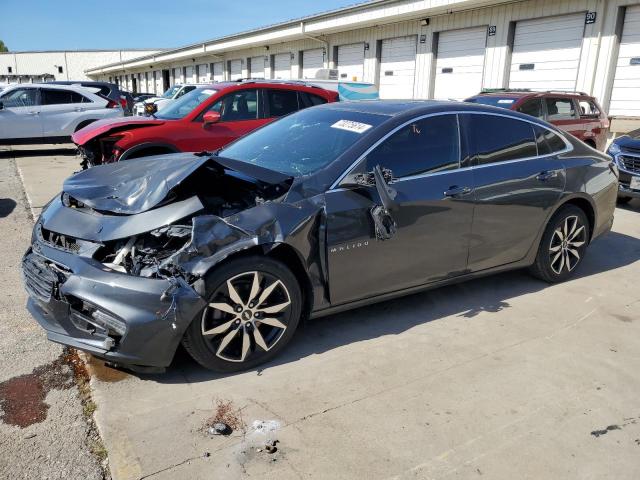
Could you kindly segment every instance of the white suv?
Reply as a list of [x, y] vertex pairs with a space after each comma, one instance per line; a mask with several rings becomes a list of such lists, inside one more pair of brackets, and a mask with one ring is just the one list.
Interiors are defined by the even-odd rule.
[[123, 110], [119, 104], [96, 93], [99, 89], [76, 86], [69, 86], [42, 84], [21, 84], [10, 87], [0, 93], [0, 143], [6, 144], [29, 143], [56, 143], [69, 142], [71, 134], [94, 121], [106, 118], [123, 117]]
[[134, 103], [133, 114], [140, 116], [145, 115], [145, 104], [155, 104], [158, 110], [160, 110], [169, 104], [171, 101], [179, 98], [185, 94], [193, 90], [197, 87], [203, 85], [209, 85], [209, 83], [201, 84], [196, 83], [192, 84], [188, 84], [174, 85], [164, 92], [162, 96], [148, 98], [141, 102]]

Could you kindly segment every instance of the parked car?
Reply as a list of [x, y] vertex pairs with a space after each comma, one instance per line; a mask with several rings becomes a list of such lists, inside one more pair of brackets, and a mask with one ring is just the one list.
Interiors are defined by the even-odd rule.
[[25, 285], [30, 296], [29, 308], [53, 341], [77, 347], [118, 365], [167, 367], [181, 342], [197, 362], [212, 370], [228, 372], [254, 367], [273, 358], [290, 342], [302, 318], [317, 317], [438, 286], [525, 266], [547, 283], [569, 279], [586, 256], [588, 244], [611, 229], [618, 187], [615, 167], [608, 157], [547, 123], [521, 114], [482, 105], [445, 102], [369, 102], [330, 103], [290, 114], [226, 146], [218, 153], [180, 153], [106, 165], [80, 172], [65, 181], [63, 191], [42, 211], [23, 261]]
[[165, 107], [173, 100], [179, 99], [184, 95], [195, 89], [199, 86], [205, 86], [208, 84], [185, 84], [181, 85], [175, 85], [171, 87], [162, 94], [162, 96], [154, 96], [144, 100], [145, 101], [139, 101], [134, 104], [133, 111], [134, 115], [142, 116], [146, 115], [145, 105], [149, 104], [153, 104], [157, 107], [156, 111], [162, 110]]
[[98, 120], [123, 116], [123, 111], [118, 103], [103, 96], [95, 89], [72, 85], [68, 86], [44, 84], [19, 84], [0, 92], [0, 143], [8, 144], [27, 143], [62, 143], [69, 142], [73, 133]]
[[[128, 92], [122, 91], [116, 84], [108, 82], [80, 80], [80, 81], [52, 81], [46, 83], [61, 85], [76, 85], [91, 88], [95, 88], [99, 89], [98, 93], [103, 96], [120, 104], [126, 116], [132, 114], [133, 99]], [[131, 97], [130, 102], [128, 97]]]
[[618, 203], [627, 203], [633, 198], [640, 198], [640, 128], [621, 136], [613, 140], [607, 151], [614, 161], [619, 170], [619, 180]]
[[146, 100], [156, 97], [156, 94], [148, 93], [136, 93], [133, 97], [134, 104], [139, 102], [143, 102]]
[[163, 110], [150, 117], [133, 117], [97, 123], [76, 133], [72, 139], [78, 146], [83, 158], [83, 166], [92, 166], [116, 161], [166, 153], [190, 151], [214, 151], [241, 136], [276, 118], [300, 109], [337, 100], [337, 92], [296, 84], [289, 84], [265, 81], [220, 83], [196, 87]]
[[477, 95], [466, 100], [468, 102], [490, 105], [510, 109], [542, 119], [573, 135], [594, 148], [604, 152], [610, 121], [594, 97], [582, 92], [551, 91], [543, 92], [524, 90], [495, 89]]

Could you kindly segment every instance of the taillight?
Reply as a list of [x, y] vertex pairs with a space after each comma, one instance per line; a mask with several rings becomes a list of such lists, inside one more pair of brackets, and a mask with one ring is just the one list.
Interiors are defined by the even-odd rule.
[[109, 99], [107, 104], [106, 107], [107, 108], [119, 108], [120, 106], [118, 103], [110, 99]]

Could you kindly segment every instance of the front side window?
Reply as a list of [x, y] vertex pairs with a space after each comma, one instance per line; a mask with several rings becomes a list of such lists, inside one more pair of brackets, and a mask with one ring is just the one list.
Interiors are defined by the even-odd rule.
[[569, 98], [546, 98], [547, 118], [550, 121], [568, 119], [572, 119], [576, 117], [575, 106], [573, 100]]
[[20, 107], [30, 107], [36, 105], [36, 101], [37, 91], [35, 88], [31, 88], [27, 89], [22, 88], [20, 89], [16, 89], [7, 93], [3, 95], [1, 100], [5, 108]]
[[217, 92], [216, 90], [208, 88], [200, 88], [192, 91], [178, 99], [168, 103], [168, 106], [155, 114], [155, 118], [175, 120], [183, 118], [211, 96]]
[[467, 141], [469, 159], [472, 165], [481, 165], [537, 156], [537, 151], [532, 124], [522, 120], [494, 115], [480, 114], [466, 114], [461, 116], [461, 121], [463, 125], [463, 131]]
[[238, 91], [228, 94], [211, 106], [209, 110], [215, 111], [220, 113], [222, 122], [250, 120], [254, 120], [258, 118], [258, 100], [257, 90], [254, 89], [250, 90], [244, 90]]
[[539, 99], [533, 99], [525, 102], [522, 106], [518, 107], [517, 111], [538, 118], [544, 118], [541, 100]]
[[297, 92], [290, 90], [265, 90], [270, 117], [278, 117], [283, 116], [298, 110], [298, 105]]
[[401, 128], [368, 154], [366, 158], [366, 170], [371, 172], [377, 165], [391, 170], [395, 179], [414, 175], [439, 172], [458, 168], [460, 158], [458, 124], [456, 115], [440, 115], [421, 119]]

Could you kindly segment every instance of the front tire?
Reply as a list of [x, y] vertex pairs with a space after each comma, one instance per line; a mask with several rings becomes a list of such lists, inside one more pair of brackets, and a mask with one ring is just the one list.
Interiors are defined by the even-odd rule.
[[590, 237], [590, 228], [588, 220], [583, 210], [574, 205], [565, 205], [556, 212], [548, 223], [542, 238], [534, 264], [530, 268], [530, 272], [536, 277], [549, 283], [556, 283], [568, 279], [573, 273], [584, 257]]
[[619, 196], [617, 199], [617, 203], [623, 205], [629, 203], [632, 199], [632, 197], [624, 196]]
[[302, 310], [302, 295], [297, 279], [285, 265], [267, 257], [253, 256], [233, 260], [210, 273], [206, 279], [206, 298], [209, 305], [192, 322], [185, 333], [182, 343], [194, 360], [204, 367], [217, 372], [227, 373], [249, 369], [272, 359], [290, 342], [298, 325]]

